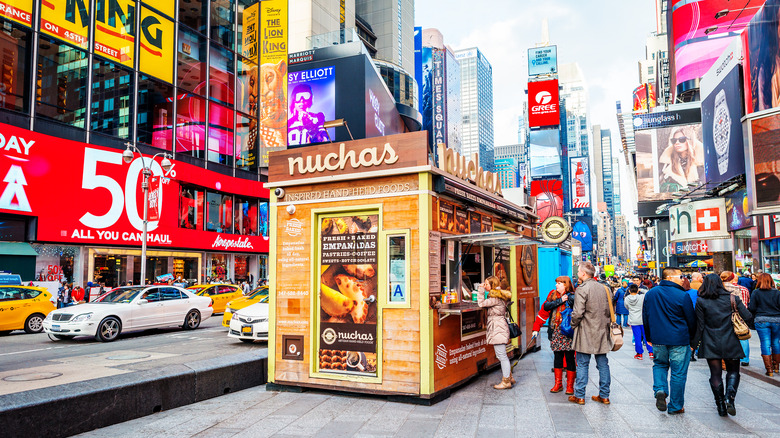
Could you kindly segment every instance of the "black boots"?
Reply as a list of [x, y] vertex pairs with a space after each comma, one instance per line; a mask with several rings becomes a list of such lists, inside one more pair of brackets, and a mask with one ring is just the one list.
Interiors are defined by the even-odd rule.
[[735, 398], [738, 388], [740, 380], [740, 373], [735, 373], [733, 374], [727, 374], [726, 379], [726, 406], [728, 414], [734, 416], [736, 413], [735, 402]]
[[710, 383], [712, 391], [714, 396], [717, 409], [718, 413], [722, 417], [727, 415], [727, 409], [725, 401], [724, 390], [723, 386], [720, 381], [716, 386]]

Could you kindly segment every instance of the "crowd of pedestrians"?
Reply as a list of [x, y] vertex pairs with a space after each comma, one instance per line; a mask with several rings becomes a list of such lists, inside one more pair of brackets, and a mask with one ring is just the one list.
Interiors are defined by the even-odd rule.
[[534, 337], [547, 322], [547, 333], [554, 356], [554, 384], [550, 391], [555, 393], [563, 391], [563, 371], [566, 371], [568, 401], [584, 405], [590, 364], [593, 357], [599, 376], [598, 395], [592, 395], [591, 400], [610, 405], [610, 374], [608, 353], [621, 347], [623, 329], [631, 328], [636, 360], [642, 360], [646, 351], [653, 364], [653, 381], [652, 392], [657, 409], [674, 416], [685, 412], [685, 391], [690, 361], [706, 360], [710, 373], [709, 381], [718, 415], [736, 415], [735, 401], [740, 383], [740, 366], [749, 366], [749, 346], [750, 328], [754, 328], [760, 340], [761, 354], [767, 377], [778, 373], [780, 364], [780, 295], [771, 276], [763, 273], [740, 275], [731, 271], [704, 274], [698, 272], [688, 275], [673, 267], [664, 268], [661, 277], [627, 277], [618, 282], [615, 277], [596, 276], [596, 268], [589, 262], [581, 262], [577, 274], [576, 288], [568, 277], [557, 277], [555, 289], [549, 293], [538, 314], [533, 327]]

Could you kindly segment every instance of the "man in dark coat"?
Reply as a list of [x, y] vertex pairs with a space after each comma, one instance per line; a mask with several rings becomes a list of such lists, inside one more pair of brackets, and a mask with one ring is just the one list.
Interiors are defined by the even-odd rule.
[[[667, 409], [666, 397], [670, 394], [669, 414], [684, 413], [684, 394], [691, 351], [690, 347], [692, 338], [696, 332], [696, 317], [692, 301], [687, 292], [682, 286], [682, 276], [680, 269], [668, 267], [663, 270], [663, 280], [646, 294], [642, 313], [646, 337], [653, 346], [654, 359], [653, 370], [653, 388], [656, 400], [656, 407], [663, 412]], [[669, 373], [671, 369], [671, 378], [669, 382]]]
[[755, 284], [756, 282], [752, 279], [750, 274], [748, 270], [744, 270], [742, 275], [738, 279], [738, 284], [746, 288], [751, 292], [755, 289]]

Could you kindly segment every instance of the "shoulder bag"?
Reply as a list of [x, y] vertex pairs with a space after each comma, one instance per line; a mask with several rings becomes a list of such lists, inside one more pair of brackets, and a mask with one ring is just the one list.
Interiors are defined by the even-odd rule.
[[620, 325], [616, 323], [615, 313], [611, 301], [611, 295], [608, 287], [604, 286], [607, 297], [607, 304], [609, 308], [611, 320], [609, 326], [609, 331], [613, 344], [612, 351], [618, 351], [622, 347], [623, 343], [623, 336], [624, 334], [623, 329]]
[[750, 329], [743, 319], [739, 313], [737, 309], [735, 297], [733, 294], [730, 294], [730, 300], [731, 304], [732, 312], [731, 318], [734, 331], [739, 340], [746, 340], [751, 338], [751, 334]]
[[507, 317], [507, 322], [509, 330], [510, 339], [516, 338], [522, 333], [517, 323], [514, 322], [512, 316], [511, 307], [507, 307], [506, 311]]
[[574, 330], [571, 324], [571, 316], [572, 310], [568, 303], [568, 299], [565, 304], [565, 308], [560, 312], [561, 318], [561, 322], [559, 326], [560, 332], [565, 336], [569, 338], [573, 338]]

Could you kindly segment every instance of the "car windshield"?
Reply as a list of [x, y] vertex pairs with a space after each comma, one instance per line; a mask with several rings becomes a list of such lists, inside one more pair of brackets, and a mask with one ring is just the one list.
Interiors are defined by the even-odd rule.
[[105, 294], [98, 302], [105, 303], [129, 303], [143, 290], [147, 288], [139, 286], [137, 287], [128, 287], [118, 288], [111, 291]]
[[250, 298], [254, 299], [264, 295], [268, 295], [268, 287], [263, 286], [265, 287], [261, 287], [257, 288], [251, 293]]

